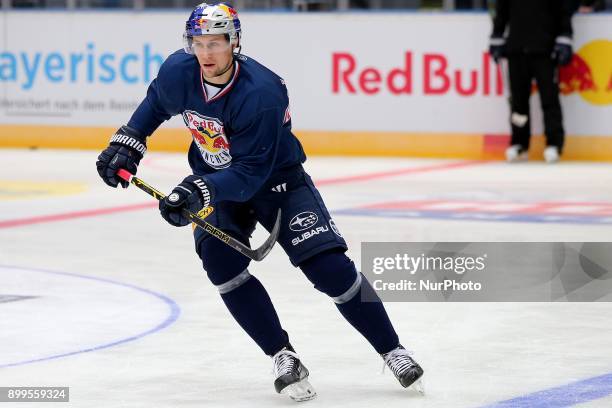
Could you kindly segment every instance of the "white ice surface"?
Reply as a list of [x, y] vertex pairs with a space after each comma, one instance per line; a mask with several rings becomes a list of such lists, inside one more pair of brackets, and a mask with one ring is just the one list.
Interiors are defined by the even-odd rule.
[[[167, 328], [137, 340], [104, 349], [36, 363], [0, 368], [0, 386], [71, 386], [71, 407], [262, 407], [295, 405], [272, 391], [271, 362], [233, 321], [215, 290], [209, 282], [194, 251], [190, 230], [169, 227], [153, 208], [0, 229], [0, 285], [0, 295], [40, 296], [38, 298], [0, 304], [0, 365], [96, 346], [146, 331], [168, 318], [168, 307], [157, 298], [121, 286], [8, 268], [41, 269], [97, 277], [145, 288], [173, 299], [182, 309], [178, 320]], [[425, 368], [426, 397], [403, 390], [388, 371], [381, 376], [382, 360], [341, 317], [327, 297], [314, 290], [299, 270], [292, 267], [278, 246], [264, 262], [251, 264], [250, 270], [267, 288], [284, 326], [311, 373], [311, 382], [319, 394], [308, 407], [477, 407], [612, 372], [612, 305], [605, 303], [389, 303], [385, 304], [402, 342]], [[319, 187], [331, 211], [379, 202], [422, 199], [477, 200], [510, 203], [552, 201], [612, 203], [612, 165], [567, 163], [550, 166], [535, 162], [512, 167], [502, 163], [488, 163]], [[98, 152], [0, 150], [0, 181], [79, 182], [87, 186], [85, 193], [12, 200], [0, 199], [0, 221], [148, 202], [149, 197], [137, 189], [111, 190], [98, 179], [94, 164]], [[361, 241], [611, 241], [611, 225], [497, 222], [349, 216], [334, 217], [350, 247], [349, 254], [358, 264]], [[311, 158], [305, 165], [315, 180], [446, 163], [440, 160]], [[141, 165], [139, 176], [163, 190], [168, 191], [189, 172], [183, 155], [153, 154]], [[581, 404], [585, 407], [612, 407], [612, 396]], [[259, 231], [252, 240], [258, 245], [265, 237]], [[16, 407], [36, 407], [41, 404], [18, 403]]]

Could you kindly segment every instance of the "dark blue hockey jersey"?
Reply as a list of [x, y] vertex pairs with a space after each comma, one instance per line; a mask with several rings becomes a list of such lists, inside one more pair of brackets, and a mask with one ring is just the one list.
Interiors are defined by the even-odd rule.
[[147, 136], [152, 134], [162, 122], [180, 113], [193, 139], [189, 152], [189, 162], [194, 174], [205, 175], [215, 192], [215, 201], [248, 201], [275, 171], [301, 163], [306, 160], [301, 144], [292, 132], [287, 89], [282, 78], [248, 56], [236, 55], [233, 76], [228, 84], [213, 97], [209, 98], [204, 86], [199, 64], [194, 56], [179, 50], [168, 57], [161, 67], [158, 76], [150, 85], [146, 96], [127, 124]]

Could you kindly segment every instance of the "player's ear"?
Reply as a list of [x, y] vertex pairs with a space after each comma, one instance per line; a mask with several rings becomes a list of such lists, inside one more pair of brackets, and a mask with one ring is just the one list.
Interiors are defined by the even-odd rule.
[[241, 40], [239, 35], [236, 35], [235, 37], [231, 39], [232, 47], [232, 51], [234, 51], [236, 49], [240, 49], [240, 42]]

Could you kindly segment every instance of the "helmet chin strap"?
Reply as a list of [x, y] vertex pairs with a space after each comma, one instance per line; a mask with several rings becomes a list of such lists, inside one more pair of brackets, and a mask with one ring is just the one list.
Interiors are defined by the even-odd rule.
[[233, 68], [234, 64], [234, 56], [232, 59], [226, 68], [227, 69], [224, 69], [222, 73], [219, 74], [212, 78], [215, 78], [223, 75], [227, 72], [232, 68]]

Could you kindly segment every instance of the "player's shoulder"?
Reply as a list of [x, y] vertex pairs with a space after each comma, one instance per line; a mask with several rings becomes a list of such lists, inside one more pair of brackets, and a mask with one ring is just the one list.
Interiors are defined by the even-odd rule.
[[180, 49], [171, 54], [163, 63], [158, 74], [158, 78], [161, 78], [171, 80], [175, 78], [180, 78], [197, 71], [198, 64], [196, 59], [192, 54], [187, 54], [184, 50]]
[[268, 79], [279, 78], [279, 76], [270, 69], [265, 66], [253, 58], [243, 54], [236, 54], [235, 58], [243, 69], [252, 74], [257, 76], [262, 79]]
[[239, 80], [242, 98], [249, 100], [252, 105], [256, 101], [261, 109], [276, 106], [282, 107], [286, 105], [287, 101], [287, 92], [284, 80], [278, 75], [268, 68], [254, 59], [250, 57], [240, 54], [235, 57], [240, 67]]

